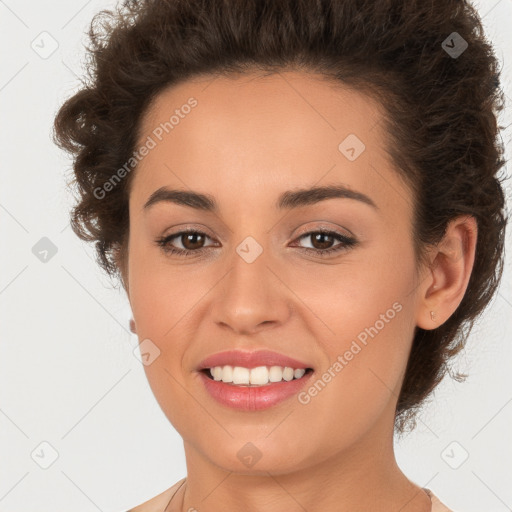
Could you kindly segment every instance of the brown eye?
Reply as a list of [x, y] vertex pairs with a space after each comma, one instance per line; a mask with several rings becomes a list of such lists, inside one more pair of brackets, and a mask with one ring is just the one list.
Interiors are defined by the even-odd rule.
[[156, 240], [157, 245], [161, 247], [166, 253], [186, 256], [197, 255], [209, 247], [205, 243], [206, 239], [211, 239], [205, 233], [193, 230], [189, 230], [187, 231], [182, 231]]
[[[204, 252], [209, 246], [204, 244], [206, 240], [211, 238], [203, 232], [192, 230], [188, 231], [182, 231], [156, 240], [156, 244], [162, 248], [164, 252], [171, 255], [186, 256], [197, 256]], [[308, 239], [312, 242], [312, 247], [304, 247], [298, 246], [305, 252], [320, 256], [326, 256], [349, 249], [357, 245], [357, 240], [355, 239], [334, 231], [319, 230], [311, 231], [300, 236], [297, 240]], [[181, 245], [183, 247], [177, 247], [173, 244]], [[340, 243], [334, 244], [335, 240]]]
[[329, 234], [321, 232], [310, 234], [308, 235], [313, 242], [312, 244], [314, 249], [325, 250], [331, 248], [334, 241], [334, 237]]
[[[310, 240], [312, 247], [305, 247], [301, 246], [304, 252], [320, 256], [326, 256], [334, 254], [338, 252], [345, 251], [357, 245], [357, 240], [353, 238], [334, 231], [329, 231], [324, 229], [320, 229], [315, 231], [311, 231], [300, 236], [297, 240]], [[337, 240], [339, 243], [335, 244], [333, 243]]]
[[189, 250], [199, 249], [202, 248], [202, 244], [204, 244], [205, 236], [204, 234], [193, 232], [195, 233], [186, 233], [181, 235], [181, 241], [184, 249]]

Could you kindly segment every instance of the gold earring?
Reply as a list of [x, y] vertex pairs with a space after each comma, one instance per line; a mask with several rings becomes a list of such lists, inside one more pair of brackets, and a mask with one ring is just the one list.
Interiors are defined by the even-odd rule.
[[431, 320], [434, 321], [435, 321], [435, 316], [436, 316], [434, 311], [430, 311]]

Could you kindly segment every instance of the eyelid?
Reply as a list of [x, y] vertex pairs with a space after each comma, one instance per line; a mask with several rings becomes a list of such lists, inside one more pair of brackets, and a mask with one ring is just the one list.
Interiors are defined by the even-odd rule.
[[323, 230], [326, 231], [336, 232], [340, 235], [348, 238], [352, 238], [357, 239], [356, 235], [351, 231], [347, 228], [339, 226], [335, 227], [324, 222], [323, 224], [320, 220], [321, 224], [316, 224], [312, 226], [307, 225], [306, 227], [300, 229], [299, 233], [293, 237], [293, 240], [305, 234], [309, 234], [309, 233]]
[[[347, 228], [339, 226], [334, 227], [325, 223], [320, 220], [320, 224], [309, 225], [314, 223], [314, 220], [300, 229], [298, 233], [294, 234], [287, 243], [292, 242], [305, 235], [310, 234], [313, 232], [322, 231], [329, 231], [348, 238], [359, 239]], [[175, 237], [181, 234], [189, 232], [199, 232], [207, 235], [210, 240], [223, 243], [222, 237], [213, 236], [210, 230], [203, 225], [199, 224], [188, 224], [174, 226], [172, 232], [163, 234], [161, 238]]]
[[219, 241], [223, 238], [219, 236], [214, 236], [212, 232], [205, 226], [201, 224], [188, 223], [184, 223], [172, 227], [172, 229], [163, 232], [162, 238], [173, 236], [186, 232], [199, 232], [203, 233], [212, 239], [218, 239]]
[[[333, 228], [327, 228], [324, 226], [316, 226], [304, 231], [300, 234], [295, 236], [292, 241], [300, 244], [301, 240], [315, 233], [323, 233], [332, 238], [337, 239], [339, 243], [333, 247], [324, 250], [320, 249], [308, 248], [300, 247], [304, 254], [312, 254], [316, 257], [327, 258], [346, 251], [359, 245], [359, 241], [356, 237], [344, 234]], [[166, 248], [173, 239], [178, 238], [188, 233], [200, 234], [211, 240], [215, 239], [208, 234], [190, 226], [174, 232], [156, 240], [157, 245], [161, 247], [164, 252], [170, 255], [175, 254], [182, 257], [187, 257], [195, 253], [200, 257], [211, 252], [206, 249], [217, 246], [215, 240], [212, 245], [207, 245], [197, 250], [193, 250], [183, 249], [172, 246]]]

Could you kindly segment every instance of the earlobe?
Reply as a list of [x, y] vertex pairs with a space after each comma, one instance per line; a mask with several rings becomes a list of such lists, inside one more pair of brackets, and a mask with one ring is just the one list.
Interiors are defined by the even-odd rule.
[[443, 324], [454, 312], [462, 301], [468, 285], [474, 263], [477, 238], [477, 223], [473, 216], [462, 216], [454, 219], [448, 224], [443, 238], [432, 251], [431, 265], [428, 278], [424, 280], [424, 286], [420, 287], [420, 301], [417, 320], [417, 326], [427, 330], [436, 328]]

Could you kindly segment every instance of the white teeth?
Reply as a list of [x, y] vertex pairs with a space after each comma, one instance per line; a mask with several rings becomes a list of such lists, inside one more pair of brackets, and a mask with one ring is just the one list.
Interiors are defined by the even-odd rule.
[[283, 380], [283, 368], [279, 366], [271, 366], [269, 372], [269, 379], [267, 379], [271, 382], [279, 382]]
[[268, 370], [264, 365], [259, 367], [255, 367], [250, 370], [250, 384], [255, 385], [260, 385], [268, 383]]
[[296, 379], [300, 378], [305, 374], [306, 370], [304, 369], [295, 369], [294, 372], [294, 376]]
[[294, 369], [286, 366], [283, 372], [283, 378], [285, 381], [289, 381], [293, 380], [294, 376]]
[[268, 383], [281, 382], [282, 380], [289, 381], [301, 378], [305, 373], [306, 369], [294, 369], [290, 367], [273, 366], [269, 367], [263, 366], [257, 367], [250, 369], [243, 367], [226, 365], [224, 366], [217, 366], [210, 369], [210, 373], [214, 380], [237, 385], [251, 385], [256, 386], [267, 385]]
[[221, 380], [226, 383], [233, 382], [233, 367], [231, 366], [226, 366], [222, 367], [215, 367], [219, 370], [220, 376], [220, 378], [216, 380]]
[[233, 370], [233, 381], [232, 379], [233, 384], [244, 384], [248, 385], [250, 382], [250, 370], [246, 368], [240, 367], [234, 367]]

